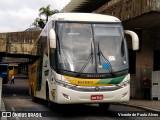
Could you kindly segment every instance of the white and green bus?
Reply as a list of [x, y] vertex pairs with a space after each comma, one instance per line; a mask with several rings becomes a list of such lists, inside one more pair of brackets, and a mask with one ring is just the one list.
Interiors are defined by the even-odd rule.
[[51, 16], [51, 17], [42, 31], [38, 39], [37, 44], [38, 47], [34, 47], [38, 53], [35, 54], [41, 54], [40, 59], [35, 62], [30, 68], [29, 73], [29, 87], [30, 93], [33, 99], [38, 98], [44, 99], [48, 101], [49, 106], [53, 103], [59, 104], [94, 103], [98, 103], [101, 108], [108, 109], [110, 103], [116, 102], [120, 102], [129, 101], [130, 95], [130, 78], [129, 67], [128, 52], [126, 40], [124, 34], [125, 33], [130, 35], [132, 39], [133, 50], [137, 50], [139, 46], [139, 42], [138, 37], [133, 31], [125, 30], [124, 32], [121, 22], [118, 18], [112, 16], [90, 13], [58, 13]]

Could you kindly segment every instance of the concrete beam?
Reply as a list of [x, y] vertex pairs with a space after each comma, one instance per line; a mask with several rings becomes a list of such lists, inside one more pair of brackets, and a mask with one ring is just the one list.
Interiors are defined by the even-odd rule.
[[59, 12], [88, 12], [88, 13], [92, 12], [100, 7], [106, 3], [107, 2], [112, 0], [72, 0]]
[[107, 14], [118, 17], [120, 19], [123, 21], [125, 21], [131, 19], [132, 19], [145, 13], [146, 13], [150, 12], [154, 10], [155, 11], [159, 11], [160, 9], [159, 3], [160, 3], [160, 2], [154, 1], [156, 0], [113, 0], [105, 4], [101, 7], [99, 8], [95, 11], [94, 12], [96, 13]]

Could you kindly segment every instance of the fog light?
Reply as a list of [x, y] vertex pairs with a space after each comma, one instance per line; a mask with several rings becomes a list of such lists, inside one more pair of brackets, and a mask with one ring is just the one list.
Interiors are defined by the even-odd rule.
[[128, 93], [129, 92], [126, 92], [122, 94], [122, 98], [126, 96]]
[[65, 98], [69, 100], [71, 100], [70, 96], [66, 94], [62, 93]]

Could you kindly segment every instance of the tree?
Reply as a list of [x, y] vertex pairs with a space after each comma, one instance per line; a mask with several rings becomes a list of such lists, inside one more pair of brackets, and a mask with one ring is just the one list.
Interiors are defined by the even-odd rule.
[[43, 20], [41, 18], [38, 22], [38, 26], [43, 29], [45, 26], [45, 24]]
[[40, 20], [40, 18], [36, 18], [34, 21], [34, 23], [32, 25], [36, 27], [38, 27], [38, 23]]
[[41, 7], [39, 10], [40, 14], [39, 12], [39, 16], [43, 15], [46, 16], [46, 23], [48, 20], [49, 16], [53, 15], [54, 14], [60, 12], [57, 10], [52, 10], [50, 9], [50, 5], [46, 6], [48, 7]]

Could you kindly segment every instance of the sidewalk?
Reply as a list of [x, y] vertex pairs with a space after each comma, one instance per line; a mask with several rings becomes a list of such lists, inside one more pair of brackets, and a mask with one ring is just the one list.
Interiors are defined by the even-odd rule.
[[129, 106], [131, 106], [144, 109], [146, 110], [160, 112], [160, 101], [156, 100], [135, 100], [131, 99], [129, 102], [119, 103], [121, 104]]

